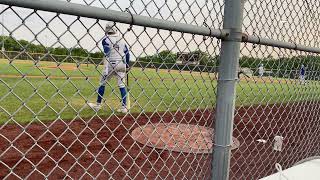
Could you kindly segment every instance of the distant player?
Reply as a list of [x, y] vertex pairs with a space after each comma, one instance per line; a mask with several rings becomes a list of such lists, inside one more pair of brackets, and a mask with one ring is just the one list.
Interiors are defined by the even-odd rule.
[[302, 63], [300, 70], [300, 77], [299, 75], [300, 82], [301, 84], [305, 84], [305, 78], [306, 70], [304, 65]]
[[120, 37], [116, 28], [113, 24], [108, 24], [106, 27], [106, 37], [102, 40], [102, 44], [104, 51], [105, 58], [103, 59], [104, 63], [104, 68], [102, 76], [100, 80], [100, 86], [98, 89], [98, 95], [96, 103], [87, 103], [90, 107], [97, 111], [101, 108], [102, 99], [105, 91], [105, 86], [107, 81], [109, 81], [112, 77], [116, 77], [118, 80], [118, 84], [121, 96], [121, 108], [117, 112], [127, 113], [128, 111], [126, 104], [126, 99], [127, 93], [125, 85], [126, 69], [129, 68], [129, 63], [130, 57], [129, 50], [127, 46], [124, 41]]
[[264, 67], [262, 63], [258, 68], [258, 71], [259, 77], [262, 77], [264, 73]]

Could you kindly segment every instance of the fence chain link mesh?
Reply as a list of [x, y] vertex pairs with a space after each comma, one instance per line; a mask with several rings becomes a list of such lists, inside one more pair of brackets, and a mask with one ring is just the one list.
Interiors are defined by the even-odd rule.
[[[0, 68], [0, 175], [1, 179], [161, 179], [210, 179], [215, 118], [216, 92], [221, 42], [220, 38], [135, 25], [73, 15], [7, 5], [0, 0], [2, 8], [0, 12], [1, 39]], [[230, 171], [230, 179], [258, 179], [276, 172], [274, 165], [279, 162], [284, 168], [290, 167], [302, 159], [320, 154], [319, 111], [319, 55], [315, 53], [251, 43], [243, 42], [240, 49], [239, 74], [236, 90], [236, 103]], [[265, 38], [318, 48], [319, 44], [317, 28], [319, 24], [318, 11], [319, 2], [297, 0], [293, 1], [260, 1], [246, 0], [244, 6], [243, 33], [260, 38]], [[116, 11], [174, 22], [214, 29], [222, 29], [223, 19], [224, 1], [192, 0], [132, 0], [124, 2], [120, 1], [86, 0], [65, 0], [61, 2]], [[120, 39], [127, 44], [131, 57], [128, 70], [122, 83], [126, 86], [127, 93], [126, 98], [129, 111], [124, 113], [116, 112], [122, 105], [122, 96], [119, 91], [117, 78], [119, 74], [106, 82], [100, 110], [89, 107], [89, 103], [96, 101], [100, 86], [99, 81], [104, 72], [104, 50], [102, 43], [106, 33], [105, 26], [111, 23], [118, 32]], [[275, 136], [280, 136], [284, 139], [281, 151], [273, 150]]]
[[[291, 167], [303, 159], [319, 155], [319, 93], [319, 54], [315, 53], [249, 43], [243, 43], [241, 47], [239, 65], [243, 72], [249, 75], [241, 74], [237, 88], [236, 105], [233, 136], [241, 142], [240, 147], [233, 151], [231, 158], [230, 179], [258, 179], [277, 172], [274, 164], [279, 163], [285, 169]], [[319, 2], [313, 1], [256, 1], [246, 0], [244, 8], [243, 33], [261, 38], [265, 38], [318, 48], [319, 44], [317, 27], [319, 22], [315, 17], [319, 12]], [[275, 150], [276, 135], [283, 138], [282, 147], [280, 151]], [[259, 73], [259, 67], [264, 70]]]

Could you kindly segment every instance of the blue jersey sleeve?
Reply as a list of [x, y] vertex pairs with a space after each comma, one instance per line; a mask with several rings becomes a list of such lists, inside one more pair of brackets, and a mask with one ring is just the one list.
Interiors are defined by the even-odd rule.
[[130, 57], [129, 49], [128, 48], [126, 44], [124, 50], [126, 60], [126, 64], [129, 65]]
[[108, 57], [110, 56], [110, 52], [111, 48], [110, 49], [110, 44], [107, 38], [104, 38], [102, 41], [102, 45], [104, 50], [105, 56]]

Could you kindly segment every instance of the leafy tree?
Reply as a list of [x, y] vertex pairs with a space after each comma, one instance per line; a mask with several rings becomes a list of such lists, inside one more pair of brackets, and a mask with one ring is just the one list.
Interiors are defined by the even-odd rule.
[[76, 56], [87, 57], [89, 53], [88, 52], [86, 49], [81, 48], [77, 47], [79, 48], [74, 48], [70, 49], [71, 54], [72, 56]]
[[58, 55], [68, 55], [68, 49], [61, 47], [56, 47], [58, 48], [54, 48], [52, 51], [53, 54]]
[[172, 51], [164, 50], [166, 51], [161, 51], [160, 53], [150, 56], [140, 57], [138, 60], [138, 61], [147, 62], [159, 63], [172, 64], [176, 63], [177, 59], [177, 55], [176, 54], [171, 52]]
[[102, 58], [104, 55], [104, 53], [100, 52], [94, 52], [96, 53], [91, 53], [91, 57], [94, 58]]
[[177, 55], [168, 50], [164, 50], [166, 51], [163, 51], [156, 55], [158, 56], [155, 58], [156, 62], [163, 63], [168, 63], [172, 64], [176, 63], [177, 59]]

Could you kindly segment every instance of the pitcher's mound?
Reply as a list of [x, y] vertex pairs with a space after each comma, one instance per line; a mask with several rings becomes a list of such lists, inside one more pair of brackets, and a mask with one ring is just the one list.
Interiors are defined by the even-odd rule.
[[[155, 124], [147, 124], [143, 126], [137, 128], [133, 130], [131, 134], [134, 140], [151, 147], [179, 152], [196, 153], [212, 153], [213, 144], [212, 140], [214, 140], [213, 129], [202, 126], [190, 125], [186, 124], [170, 123], [157, 123]], [[232, 148], [230, 149], [235, 149], [239, 147], [240, 143], [237, 139], [233, 137]]]

